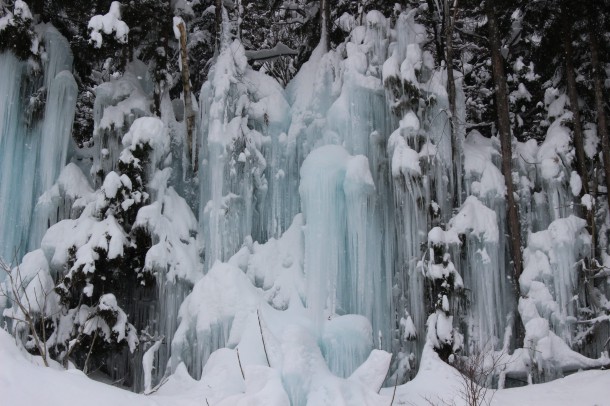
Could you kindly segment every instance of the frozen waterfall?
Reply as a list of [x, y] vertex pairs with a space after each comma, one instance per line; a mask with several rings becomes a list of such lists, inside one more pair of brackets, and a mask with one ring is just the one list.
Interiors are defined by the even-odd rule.
[[[19, 61], [11, 52], [0, 54], [0, 71], [4, 72], [0, 80], [0, 136], [0, 224], [0, 256], [10, 262], [19, 261], [24, 253], [39, 246], [43, 233], [49, 225], [59, 220], [56, 213], [57, 208], [43, 200], [32, 214], [40, 196], [53, 185], [67, 160], [77, 95], [77, 85], [71, 73], [72, 65], [72, 54], [67, 40], [52, 26], [46, 25], [39, 28], [47, 56], [42, 63], [43, 72], [32, 72], [32, 66], [23, 61]], [[35, 95], [42, 104], [34, 102]]]

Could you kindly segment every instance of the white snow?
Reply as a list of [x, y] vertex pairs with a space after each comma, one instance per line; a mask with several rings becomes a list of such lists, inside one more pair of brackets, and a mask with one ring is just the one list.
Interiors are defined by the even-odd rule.
[[102, 32], [107, 35], [111, 35], [113, 32], [116, 39], [119, 43], [127, 43], [128, 40], [129, 28], [126, 23], [121, 20], [121, 15], [120, 10], [121, 4], [117, 1], [112, 1], [109, 12], [104, 15], [95, 15], [89, 20], [88, 27], [90, 31], [90, 40], [96, 48], [100, 48], [102, 46], [103, 40]]
[[582, 189], [582, 181], [580, 177], [576, 171], [572, 171], [571, 173], [570, 180], [570, 186], [573, 196], [579, 196], [580, 193]]

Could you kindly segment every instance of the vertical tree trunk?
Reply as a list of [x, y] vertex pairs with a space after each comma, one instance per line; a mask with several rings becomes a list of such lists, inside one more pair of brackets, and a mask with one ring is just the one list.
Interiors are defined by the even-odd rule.
[[507, 94], [506, 78], [503, 58], [500, 49], [499, 35], [493, 2], [487, 1], [486, 7], [489, 29], [493, 77], [495, 85], [495, 93], [498, 129], [501, 143], [502, 163], [502, 170], [505, 180], [507, 191], [507, 218], [509, 239], [513, 264], [513, 281], [518, 296], [519, 294], [519, 279], [523, 268], [521, 246], [521, 235], [518, 206], [515, 200], [515, 189], [512, 178], [512, 141]]
[[[564, 27], [563, 40], [566, 74], [567, 90], [570, 103], [570, 109], [573, 115], [573, 125], [574, 131], [573, 143], [575, 148], [576, 156], [577, 171], [582, 181], [582, 188], [580, 196], [585, 194], [589, 194], [589, 179], [586, 164], [586, 157], [584, 149], [584, 139], [578, 102], [578, 94], [576, 84], [573, 62], [572, 33], [572, 28], [570, 16], [570, 10], [565, 4], [562, 13], [563, 23]], [[593, 239], [593, 249], [595, 249], [595, 232], [594, 213], [590, 210], [586, 209], [587, 228]]]
[[187, 46], [186, 37], [186, 29], [184, 23], [180, 23], [178, 26], [180, 33], [180, 45], [182, 70], [183, 94], [185, 110], [185, 115], [184, 119], [186, 127], [186, 142], [188, 150], [187, 155], [192, 165], [194, 173], [197, 171], [197, 163], [195, 158], [194, 160], [193, 137], [193, 132], [195, 119], [195, 115], [193, 109], [190, 82], [190, 76], [188, 64]]
[[220, 52], [221, 35], [222, 27], [222, 0], [215, 0], [215, 42], [216, 52]]
[[[451, 18], [450, 7], [450, 0], [444, 0], [445, 49], [446, 53], [445, 57], [447, 73], [447, 85], [448, 99], [450, 114], [451, 141], [453, 162], [462, 162], [458, 156], [459, 152], [458, 147], [458, 126], [456, 100], [456, 91], [454, 74], [453, 69], [453, 30], [455, 15]], [[461, 203], [459, 193], [460, 188], [459, 183], [460, 176], [456, 172], [462, 170], [457, 165], [453, 165], [455, 170], [453, 176], [453, 190], [452, 190], [454, 205], [456, 208]], [[455, 0], [454, 7], [457, 8], [457, 0]]]
[[237, 0], [237, 12], [238, 16], [237, 27], [237, 37], [241, 42], [242, 36], [242, 30], [241, 26], [243, 21], [243, 15], [244, 9], [242, 4], [242, 0]]
[[[40, 19], [40, 22], [44, 22], [46, 21], [45, 17], [46, 17], [44, 10], [45, 0], [30, 0], [32, 1], [28, 2], [30, 6], [30, 9], [33, 15], [39, 15]], [[2, 2], [0, 2], [0, 5], [2, 5]]]
[[320, 42], [324, 44], [327, 52], [330, 48], [330, 37], [329, 33], [330, 29], [330, 0], [320, 0], [320, 19], [321, 37]]
[[596, 36], [600, 33], [597, 12], [594, 0], [589, 3], [589, 42], [591, 53], [592, 75], [593, 73], [595, 99], [597, 111], [597, 131], [602, 145], [603, 163], [606, 181], [608, 205], [610, 209], [610, 143], [608, 135], [608, 131], [604, 106], [604, 102], [602, 74], [599, 58], [599, 49]]

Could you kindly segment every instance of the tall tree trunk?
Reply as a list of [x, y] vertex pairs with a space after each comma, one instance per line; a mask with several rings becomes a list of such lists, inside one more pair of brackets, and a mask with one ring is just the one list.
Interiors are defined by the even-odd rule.
[[[573, 115], [573, 125], [574, 131], [573, 143], [575, 147], [577, 170], [582, 182], [581, 198], [584, 194], [589, 194], [589, 179], [586, 164], [586, 157], [584, 149], [584, 139], [578, 102], [578, 98], [573, 61], [572, 34], [572, 27], [570, 15], [570, 8], [564, 4], [562, 15], [564, 28], [563, 37], [567, 88], [570, 105], [570, 109]], [[587, 221], [587, 228], [593, 239], [593, 250], [596, 246], [595, 241], [595, 229], [594, 214], [592, 210], [586, 209], [585, 213]]]
[[33, 15], [39, 15], [40, 19], [40, 22], [44, 22], [46, 21], [45, 17], [46, 17], [44, 10], [45, 0], [32, 0], [28, 2], [30, 6], [30, 9]]
[[324, 44], [327, 51], [330, 49], [330, 34], [329, 36], [330, 28], [330, 0], [320, 0], [320, 21], [321, 37], [320, 42]]
[[193, 110], [188, 61], [186, 36], [187, 36], [185, 24], [181, 22], [178, 26], [180, 33], [180, 50], [181, 56], [183, 92], [185, 111], [184, 119], [186, 127], [186, 142], [188, 151], [187, 155], [195, 173], [197, 170], [197, 161], [194, 157], [193, 138], [193, 134], [195, 119], [195, 115]]
[[610, 209], [610, 143], [608, 135], [608, 131], [604, 106], [604, 102], [602, 74], [599, 58], [599, 48], [596, 35], [599, 35], [599, 23], [597, 13], [598, 11], [594, 1], [589, 1], [589, 22], [588, 26], [589, 32], [589, 42], [591, 54], [591, 59], [592, 71], [594, 82], [594, 89], [597, 112], [597, 131], [602, 144], [603, 163], [606, 181], [608, 205]]
[[237, 0], [237, 16], [238, 14], [237, 21], [237, 37], [241, 42], [242, 36], [242, 27], [244, 9], [242, 4], [242, 0]]
[[[450, 0], [444, 0], [444, 16], [445, 38], [445, 49], [446, 53], [445, 57], [447, 73], [447, 85], [448, 99], [450, 114], [451, 141], [453, 162], [461, 162], [458, 146], [458, 127], [459, 125], [457, 116], [456, 95], [456, 90], [453, 66], [453, 31], [455, 16], [455, 10], [457, 10], [457, 0], [454, 3], [454, 14], [452, 19], [450, 11]], [[453, 190], [452, 190], [454, 205], [456, 208], [460, 203], [460, 177], [458, 171], [460, 171], [459, 165], [453, 165], [454, 169], [453, 178]]]
[[222, 0], [215, 0], [215, 42], [216, 52], [220, 52], [221, 35], [222, 29], [222, 9], [223, 7]]
[[500, 42], [493, 1], [486, 1], [486, 7], [489, 29], [493, 77], [495, 85], [495, 93], [498, 129], [500, 138], [502, 158], [502, 170], [505, 180], [507, 191], [506, 201], [507, 205], [507, 217], [509, 238], [513, 265], [513, 281], [518, 296], [519, 294], [519, 279], [523, 269], [521, 245], [521, 235], [518, 206], [515, 197], [515, 189], [512, 178], [512, 141], [507, 93], [506, 78], [504, 68], [504, 61], [500, 49]]

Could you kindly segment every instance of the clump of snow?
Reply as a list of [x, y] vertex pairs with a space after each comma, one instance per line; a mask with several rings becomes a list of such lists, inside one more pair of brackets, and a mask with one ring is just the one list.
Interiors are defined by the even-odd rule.
[[303, 230], [304, 222], [303, 217], [299, 214], [294, 219], [292, 224], [279, 239], [272, 238], [264, 244], [254, 243], [250, 249], [245, 248], [240, 251], [243, 255], [237, 254], [229, 261], [234, 263], [241, 262], [240, 268], [244, 270], [254, 284], [263, 289], [265, 298], [270, 305], [279, 310], [287, 309], [293, 298], [305, 299], [303, 267]]
[[582, 181], [580, 177], [576, 171], [572, 171], [571, 173], [570, 180], [570, 186], [573, 196], [579, 196], [582, 189]]
[[454, 340], [455, 337], [453, 325], [453, 316], [448, 315], [439, 309], [428, 317], [427, 324], [427, 342], [435, 348], [442, 348], [443, 346], [450, 345], [456, 349], [460, 348], [455, 346], [460, 340]]
[[31, 13], [29, 7], [25, 1], [21, 0], [16, 0], [14, 4], [14, 15], [20, 17], [25, 20], [25, 19], [29, 19], [31, 20], [33, 18]]
[[[3, 310], [2, 315], [8, 319], [13, 319], [12, 326], [13, 334], [18, 335], [25, 334], [29, 336], [29, 326], [24, 322], [18, 322], [18, 320], [25, 320], [29, 317], [35, 318], [40, 316], [47, 317], [58, 312], [60, 299], [54, 290], [55, 284], [50, 272], [49, 264], [42, 250], [38, 249], [27, 254], [23, 258], [21, 263], [10, 271], [11, 278], [7, 278], [0, 286], [3, 292], [8, 293], [8, 303], [13, 305]], [[33, 345], [31, 337], [26, 345]], [[4, 307], [0, 303], [0, 310]]]
[[[31, 12], [27, 3], [22, 0], [15, 0], [13, 7], [13, 12], [6, 12], [8, 13], [0, 18], [0, 31], [4, 30], [7, 26], [16, 24], [14, 18], [17, 17], [21, 18], [23, 20], [32, 20], [33, 18]], [[37, 47], [33, 47], [33, 50], [37, 50]]]
[[179, 28], [180, 25], [186, 26], [182, 17], [177, 16], [173, 16], [173, 32], [176, 40], [180, 41], [181, 37], [181, 32]]
[[[478, 199], [474, 196], [467, 197], [460, 210], [449, 222], [448, 230], [444, 233], [449, 233], [449, 236], [445, 235], [440, 241], [454, 241], [457, 239], [451, 234], [472, 234], [488, 242], [497, 242], [499, 237], [499, 233], [496, 213], [487, 207]], [[432, 235], [433, 238], [439, 239], [439, 237]], [[436, 234], [440, 234], [437, 230]]]
[[201, 278], [201, 265], [198, 259], [199, 243], [195, 237], [197, 228], [197, 221], [192, 211], [184, 199], [173, 188], [167, 186], [171, 170], [167, 168], [156, 172], [149, 186], [157, 198], [150, 204], [139, 209], [133, 227], [146, 230], [152, 237], [153, 246], [147, 251], [145, 259], [145, 270], [151, 272], [158, 271], [164, 274], [168, 280], [173, 281], [178, 278], [194, 283]]
[[408, 146], [409, 145], [397, 129], [390, 137], [388, 144], [388, 152], [392, 157], [391, 163], [392, 175], [395, 177], [405, 176], [405, 177], [421, 175], [421, 170], [419, 162], [419, 156], [417, 152]]
[[350, 14], [346, 12], [344, 12], [335, 22], [336, 25], [342, 30], [347, 33], [350, 33], [355, 28], [356, 24], [356, 19]]
[[353, 157], [347, 161], [346, 168], [344, 187], [353, 187], [361, 189], [364, 187], [374, 191], [375, 187], [372, 175], [369, 168], [369, 161], [364, 155], [359, 155]]
[[493, 139], [485, 138], [477, 131], [473, 129], [468, 135], [463, 145], [465, 178], [472, 181], [471, 186], [473, 194], [474, 193], [482, 198], [489, 196], [503, 198], [506, 193], [506, 187], [504, 177], [497, 166], [494, 163], [494, 158], [500, 156], [497, 147]]
[[169, 152], [170, 142], [167, 129], [163, 121], [155, 117], [141, 117], [134, 121], [129, 130], [124, 136], [122, 142], [125, 148], [121, 153], [120, 160], [125, 163], [134, 163], [138, 168], [140, 165], [139, 160], [133, 156], [133, 152], [137, 149], [142, 148], [146, 145], [152, 148], [151, 166], [156, 167]]
[[90, 31], [90, 42], [92, 42], [96, 48], [101, 48], [103, 41], [102, 33], [109, 35], [114, 34], [116, 40], [120, 43], [125, 44], [128, 40], [129, 28], [126, 23], [121, 20], [121, 15], [120, 10], [121, 4], [117, 1], [113, 1], [110, 6], [109, 12], [104, 15], [95, 15], [89, 20], [88, 27]]
[[589, 211], [593, 209], [594, 202], [595, 202], [594, 198], [590, 195], [588, 194], [586, 194], [582, 196], [581, 200], [581, 204]]
[[593, 159], [599, 152], [599, 148], [598, 148], [600, 141], [597, 135], [597, 127], [591, 123], [587, 123], [584, 128], [584, 149], [586, 154], [589, 159]]
[[564, 173], [562, 169], [564, 165], [564, 161], [569, 164], [571, 161], [571, 156], [568, 154], [572, 148], [570, 148], [571, 136], [569, 130], [562, 124], [562, 120], [558, 119], [552, 123], [547, 132], [545, 140], [540, 146], [537, 155], [537, 160], [541, 165], [541, 174], [543, 178], [548, 180], [555, 179], [562, 179]]

